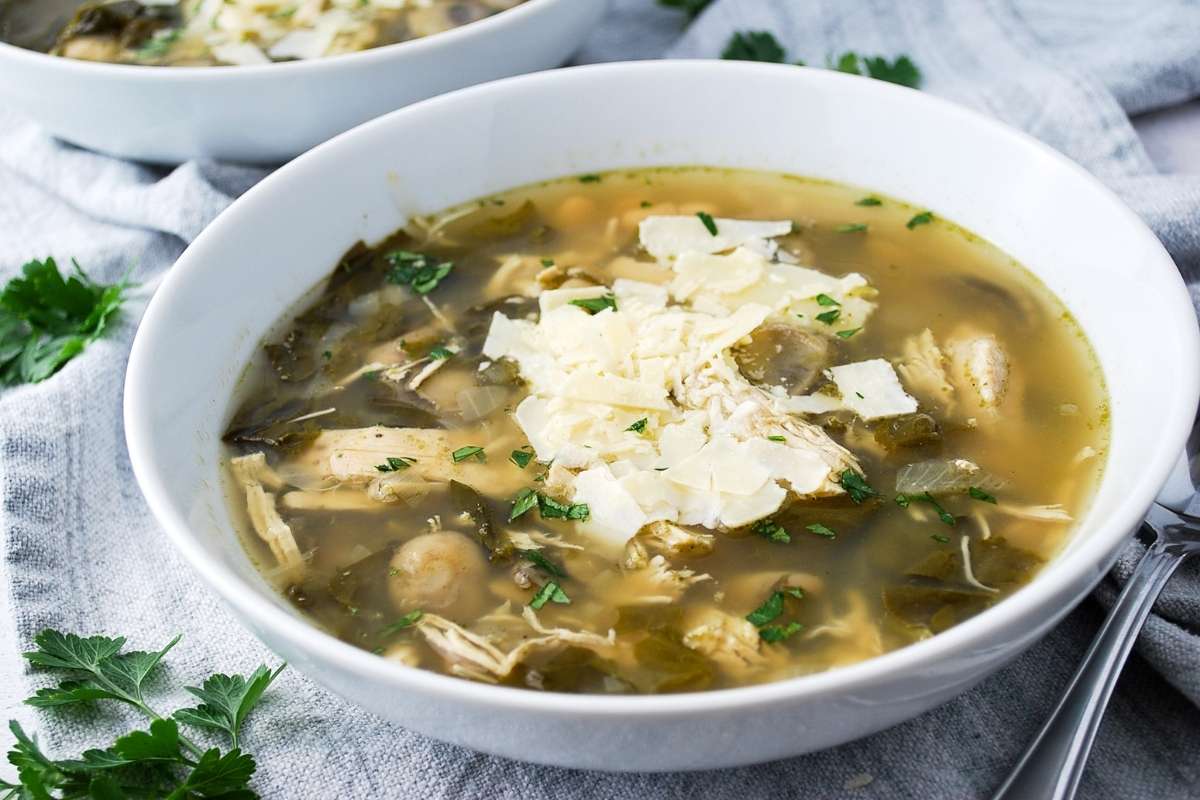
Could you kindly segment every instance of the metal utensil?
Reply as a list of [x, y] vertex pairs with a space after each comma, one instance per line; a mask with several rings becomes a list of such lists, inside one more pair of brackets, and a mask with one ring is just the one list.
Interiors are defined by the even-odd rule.
[[[1045, 723], [993, 800], [1069, 800], [1075, 795], [1089, 753], [1105, 709], [1122, 668], [1152, 606], [1176, 569], [1191, 555], [1200, 552], [1200, 515], [1200, 491], [1196, 491], [1200, 429], [1197, 425], [1188, 443], [1188, 458], [1182, 461], [1170, 484], [1150, 510], [1137, 535], [1147, 546], [1147, 551], [1134, 570], [1055, 710]], [[1175, 512], [1160, 503], [1167, 502], [1179, 511]]]

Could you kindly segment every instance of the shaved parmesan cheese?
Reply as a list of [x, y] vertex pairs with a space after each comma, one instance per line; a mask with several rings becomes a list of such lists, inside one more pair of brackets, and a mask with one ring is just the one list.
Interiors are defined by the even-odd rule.
[[661, 260], [675, 259], [686, 253], [699, 254], [724, 252], [750, 243], [757, 243], [759, 248], [773, 250], [765, 241], [791, 232], [792, 225], [790, 221], [756, 221], [719, 218], [713, 220], [718, 232], [713, 236], [698, 216], [648, 216], [639, 224], [639, 235], [642, 246], [655, 258]]
[[209, 49], [215, 59], [221, 62], [237, 66], [250, 66], [270, 63], [270, 59], [255, 45], [245, 42], [215, 45]]
[[891, 364], [882, 358], [833, 367], [826, 371], [827, 376], [835, 383], [841, 395], [843, 405], [867, 421], [915, 412], [918, 402], [905, 392]]
[[616, 548], [623, 548], [625, 544], [649, 520], [640, 505], [620, 484], [607, 466], [597, 466], [579, 473], [575, 480], [574, 502], [588, 504], [589, 518], [584, 527], [588, 532], [596, 535]]

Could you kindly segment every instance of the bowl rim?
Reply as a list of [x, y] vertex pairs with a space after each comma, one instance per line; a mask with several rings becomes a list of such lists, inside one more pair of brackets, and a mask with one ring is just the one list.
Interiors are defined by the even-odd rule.
[[364, 65], [442, 47], [454, 47], [461, 41], [488, 36], [498, 29], [502, 34], [504, 27], [519, 24], [527, 17], [541, 13], [544, 9], [579, 0], [526, 0], [515, 7], [502, 10], [487, 17], [434, 34], [363, 50], [308, 59], [253, 65], [165, 66], [100, 62], [56, 56], [23, 47], [0, 40], [0, 58], [11, 58], [49, 69], [56, 69], [72, 77], [106, 75], [111, 78], [157, 81], [235, 80], [239, 77], [249, 79], [267, 74], [279, 73], [298, 78], [307, 71]]
[[[485, 706], [551, 715], [625, 718], [630, 724], [661, 716], [683, 717], [725, 710], [768, 706], [871, 685], [896, 673], [935, 666], [968, 644], [984, 642], [989, 635], [1037, 614], [1052, 620], [1066, 613], [1083, 594], [1058, 609], [1048, 604], [1075, 585], [1094, 586], [1103, 576], [1171, 473], [1194, 419], [1200, 388], [1200, 333], [1187, 289], [1169, 254], [1146, 224], [1095, 176], [1048, 145], [989, 116], [934, 95], [872, 79], [825, 70], [784, 65], [710, 60], [656, 60], [596, 64], [541, 72], [489, 82], [425, 100], [363, 124], [316, 147], [261, 181], [226, 210], [197, 237], [166, 275], [147, 308], [132, 346], [125, 383], [124, 422], [132, 468], [150, 509], [177, 548], [208, 585], [255, 628], [271, 630], [300, 652], [315, 652], [341, 672], [434, 697], [451, 697]], [[574, 80], [576, 75], [637, 75], [644, 79], [670, 70], [701, 75], [715, 70], [749, 79], [786, 70], [798, 81], [837, 82], [863, 96], [905, 93], [915, 112], [931, 109], [945, 119], [987, 129], [1077, 175], [1091, 191], [1103, 194], [1127, 224], [1130, 235], [1142, 238], [1149, 263], [1176, 289], [1163, 297], [1162, 311], [1176, 329], [1181, 368], [1173, 376], [1173, 401], [1138, 482], [1122, 487], [1123, 497], [1118, 510], [1087, 532], [1088, 545], [1056, 556], [1028, 584], [985, 611], [937, 635], [866, 660], [816, 673], [750, 686], [661, 695], [595, 695], [547, 692], [486, 684], [397, 664], [341, 641], [265, 597], [203, 549], [183, 513], [168, 500], [165, 482], [155, 467], [148, 409], [153, 399], [152, 370], [145, 351], [156, 328], [170, 326], [169, 310], [182, 275], [202, 268], [212, 242], [218, 242], [225, 229], [239, 225], [238, 208], [271, 191], [282, 178], [338, 156], [368, 132], [399, 124], [427, 109], [509, 91], [536, 91], [540, 84]]]

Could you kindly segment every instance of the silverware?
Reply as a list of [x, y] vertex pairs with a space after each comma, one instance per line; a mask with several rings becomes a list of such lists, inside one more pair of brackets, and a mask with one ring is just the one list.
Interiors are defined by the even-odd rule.
[[1168, 501], [1179, 513], [1155, 502], [1137, 534], [1149, 548], [1130, 577], [1060, 701], [993, 800], [1069, 800], [1074, 797], [1104, 711], [1126, 659], [1154, 603], [1176, 569], [1187, 557], [1200, 551], [1200, 515], [1200, 495], [1196, 474], [1200, 459], [1194, 458], [1200, 439], [1200, 425], [1194, 431], [1188, 447], [1189, 456], [1174, 476], [1177, 488], [1182, 480], [1188, 490]]

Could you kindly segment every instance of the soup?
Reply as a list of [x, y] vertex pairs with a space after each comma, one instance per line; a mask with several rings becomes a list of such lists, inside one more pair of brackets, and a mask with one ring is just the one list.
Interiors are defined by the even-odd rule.
[[251, 65], [343, 54], [422, 37], [452, 29], [518, 5], [523, 0], [154, 0], [99, 0], [81, 3], [77, 0], [0, 0], [0, 38], [17, 45], [71, 58], [125, 64], [194, 66], [217, 65]]
[[941, 632], [1016, 592], [1060, 548], [1087, 503], [1103, 464], [1108, 428], [1103, 380], [1086, 340], [1062, 306], [1038, 281], [990, 245], [923, 210], [859, 189], [784, 176], [696, 168], [589, 175], [523, 188], [409, 224], [383, 243], [349, 250], [311, 303], [270, 338], [247, 371], [227, 433], [233, 503], [261, 570], [305, 615], [335, 636], [397, 662], [475, 680], [541, 690], [598, 693], [657, 693], [734, 687], [802, 675], [866, 659]]

